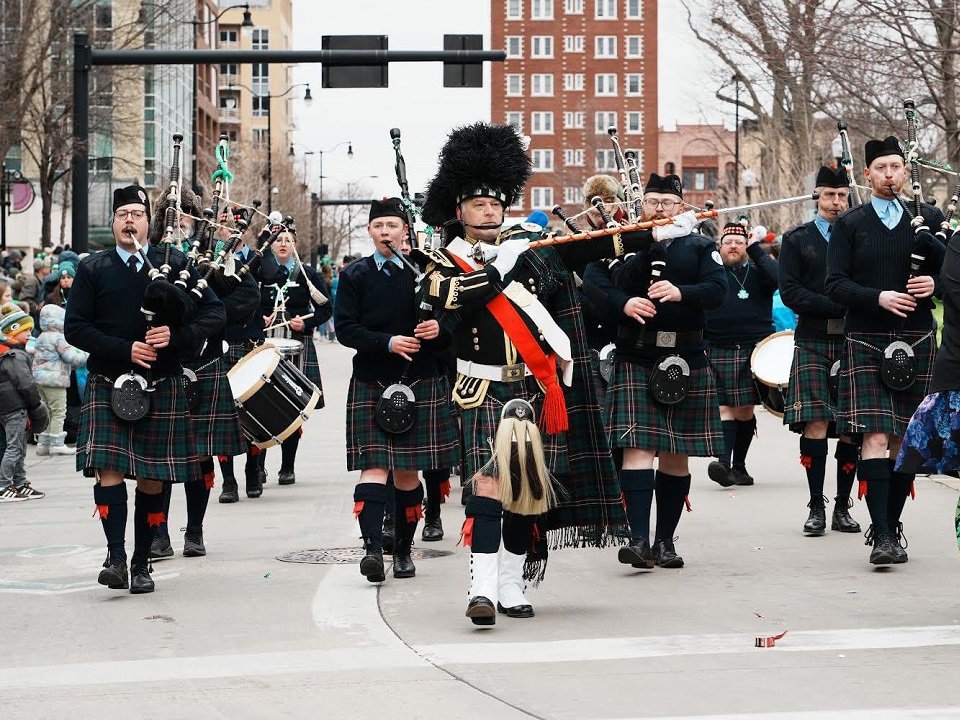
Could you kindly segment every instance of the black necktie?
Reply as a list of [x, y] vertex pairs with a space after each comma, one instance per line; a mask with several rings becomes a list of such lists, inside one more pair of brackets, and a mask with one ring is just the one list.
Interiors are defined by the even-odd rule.
[[391, 266], [392, 264], [389, 260], [383, 264], [382, 269], [385, 274], [389, 277], [392, 276], [392, 270]]
[[136, 256], [131, 255], [127, 261], [128, 266], [134, 273], [138, 272], [138, 264]]

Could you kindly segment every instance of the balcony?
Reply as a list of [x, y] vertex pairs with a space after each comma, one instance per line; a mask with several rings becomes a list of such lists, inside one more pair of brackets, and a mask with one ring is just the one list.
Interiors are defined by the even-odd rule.
[[228, 108], [220, 107], [218, 116], [220, 122], [233, 123], [240, 123], [240, 112], [238, 108]]
[[230, 85], [237, 86], [240, 82], [240, 75], [235, 73], [218, 73], [218, 86], [220, 90], [236, 90], [236, 87], [231, 88]]

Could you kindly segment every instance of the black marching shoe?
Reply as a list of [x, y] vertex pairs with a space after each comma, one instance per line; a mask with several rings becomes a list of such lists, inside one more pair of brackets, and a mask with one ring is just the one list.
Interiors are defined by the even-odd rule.
[[869, 562], [874, 565], [890, 565], [896, 563], [896, 553], [894, 546], [897, 542], [895, 536], [891, 532], [874, 533], [872, 524], [865, 533], [865, 545], [872, 545]]
[[295, 483], [295, 474], [293, 470], [287, 470], [281, 469], [278, 476], [278, 485], [291, 485]]
[[707, 472], [710, 479], [723, 487], [729, 487], [735, 483], [730, 476], [731, 471], [729, 467], [718, 460], [713, 460], [708, 466]]
[[398, 541], [393, 556], [393, 574], [394, 578], [410, 578], [415, 576], [416, 572], [416, 568], [411, 558], [411, 547], [412, 543], [409, 541]]
[[498, 601], [497, 606], [498, 612], [512, 618], [530, 618], [535, 616], [535, 612], [531, 604], [522, 604], [511, 607], [505, 607]]
[[154, 592], [155, 588], [155, 584], [150, 575], [150, 571], [147, 564], [142, 565], [131, 565], [130, 594], [142, 594]]
[[128, 574], [125, 558], [112, 557], [109, 553], [98, 576], [98, 583], [106, 586], [111, 589], [126, 589], [129, 587], [128, 582]]
[[246, 475], [246, 493], [247, 497], [252, 499], [261, 497], [263, 490], [263, 484], [265, 480], [265, 473], [261, 470], [256, 470]]
[[238, 485], [235, 479], [227, 479], [225, 478], [222, 484], [222, 488], [219, 497], [219, 503], [224, 504], [234, 503], [239, 502]]
[[750, 486], [754, 485], [754, 478], [747, 472], [745, 467], [733, 467], [730, 472], [730, 478], [735, 486]]
[[169, 534], [158, 530], [155, 535], [151, 545], [149, 556], [151, 560], [167, 559], [174, 555], [174, 551], [171, 545]]
[[365, 545], [366, 556], [360, 560], [360, 572], [369, 582], [376, 583], [385, 581], [384, 563], [382, 549], [368, 542]]
[[202, 530], [196, 530], [186, 529], [184, 539], [183, 555], [186, 557], [196, 557], [205, 556], [206, 552], [204, 543]]
[[908, 543], [903, 531], [903, 522], [897, 522], [895, 533], [892, 533], [893, 536], [894, 564], [902, 564], [908, 562], [908, 556], [906, 550]]
[[849, 512], [849, 508], [853, 505], [851, 498], [847, 497], [836, 497], [831, 524], [831, 530], [846, 533], [857, 533], [861, 532], [861, 526], [852, 517]]
[[640, 569], [653, 569], [655, 565], [653, 554], [648, 541], [644, 538], [631, 537], [628, 545], [620, 547], [618, 554], [618, 561], [623, 564], [627, 564]]
[[428, 542], [438, 541], [442, 540], [444, 536], [444, 532], [440, 516], [438, 513], [436, 516], [427, 516], [424, 520], [424, 526], [421, 535], [422, 540]]
[[813, 536], [820, 536], [824, 535], [826, 530], [825, 509], [825, 497], [812, 498], [807, 506], [810, 510], [808, 518], [803, 526], [803, 532], [808, 535]]
[[386, 512], [384, 516], [382, 535], [382, 550], [384, 554], [393, 554], [395, 542], [395, 523], [393, 513]]
[[662, 568], [673, 569], [682, 568], [684, 565], [684, 559], [676, 553], [675, 547], [672, 539], [660, 539], [655, 541], [653, 552], [653, 557], [656, 564]]
[[485, 626], [495, 625], [496, 621], [496, 609], [493, 604], [488, 598], [481, 596], [475, 596], [469, 601], [465, 616], [471, 619], [472, 623], [476, 625]]

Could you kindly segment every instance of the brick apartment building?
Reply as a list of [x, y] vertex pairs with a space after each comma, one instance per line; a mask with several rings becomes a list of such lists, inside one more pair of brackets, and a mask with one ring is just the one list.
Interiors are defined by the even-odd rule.
[[607, 128], [615, 125], [623, 150], [637, 150], [642, 174], [655, 170], [658, 158], [657, 107], [657, 0], [491, 0], [491, 47], [506, 49], [507, 61], [492, 65], [492, 121], [510, 123], [532, 138], [530, 149], [534, 170], [518, 213], [525, 214], [536, 208], [548, 211], [555, 203], [574, 213], [582, 207], [582, 185], [585, 178], [599, 172], [617, 173]]

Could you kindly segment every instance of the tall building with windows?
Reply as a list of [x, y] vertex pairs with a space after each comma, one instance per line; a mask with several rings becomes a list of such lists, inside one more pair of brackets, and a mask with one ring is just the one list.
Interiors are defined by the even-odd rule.
[[506, 49], [506, 62], [492, 64], [491, 120], [514, 125], [531, 138], [533, 173], [519, 211], [525, 213], [559, 204], [570, 213], [581, 208], [583, 179], [599, 172], [616, 174], [613, 148], [607, 128], [616, 127], [623, 150], [636, 150], [642, 174], [656, 170], [658, 151], [657, 118], [657, 0], [491, 0], [491, 47]]

